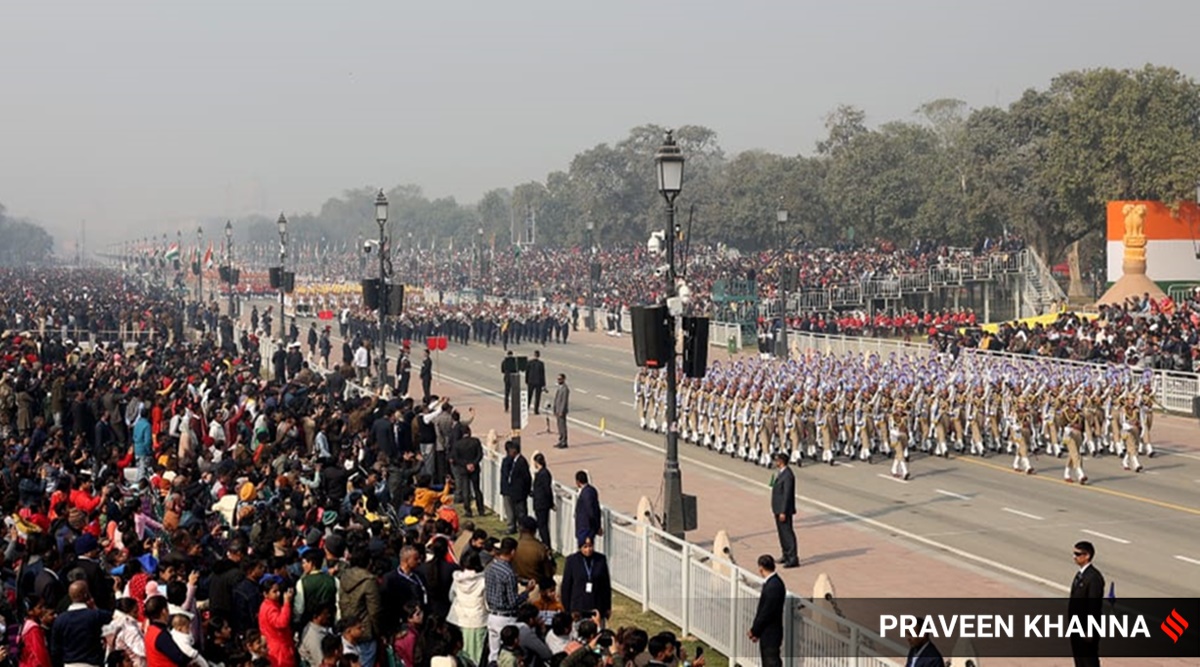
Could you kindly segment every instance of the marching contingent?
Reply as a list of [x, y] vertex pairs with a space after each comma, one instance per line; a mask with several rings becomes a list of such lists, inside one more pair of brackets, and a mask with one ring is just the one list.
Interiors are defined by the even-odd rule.
[[[1118, 456], [1125, 471], [1143, 472], [1139, 455], [1154, 456], [1151, 434], [1155, 401], [1148, 374], [1127, 366], [1077, 366], [1034, 360], [1021, 364], [985, 354], [965, 353], [956, 358], [948, 354], [841, 356], [813, 352], [789, 361], [753, 359], [711, 364], [704, 378], [680, 378], [677, 396], [680, 436], [688, 442], [767, 467], [776, 453], [785, 453], [794, 465], [807, 460], [836, 466], [839, 459], [872, 462], [877, 458], [891, 458], [891, 476], [909, 480], [908, 464], [913, 450], [932, 456], [1011, 456], [1015, 473], [1035, 474], [1031, 456], [1065, 457], [1064, 482], [1086, 484], [1082, 457]], [[642, 368], [634, 380], [634, 403], [641, 428], [665, 432], [666, 375], [660, 370]]]

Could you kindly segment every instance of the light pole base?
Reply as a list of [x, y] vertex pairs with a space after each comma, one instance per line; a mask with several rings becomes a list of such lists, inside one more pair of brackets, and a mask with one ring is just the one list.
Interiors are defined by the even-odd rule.
[[677, 465], [667, 463], [664, 469], [663, 487], [664, 493], [664, 516], [663, 527], [665, 531], [673, 536], [681, 539], [685, 537], [686, 527], [683, 492], [682, 487], [681, 472]]

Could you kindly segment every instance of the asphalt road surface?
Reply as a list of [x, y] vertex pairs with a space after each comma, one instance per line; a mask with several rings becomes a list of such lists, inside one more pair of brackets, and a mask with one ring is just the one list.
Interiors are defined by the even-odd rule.
[[[1091, 482], [1085, 487], [1062, 482], [1063, 459], [1035, 458], [1036, 476], [1014, 474], [1010, 458], [952, 456], [948, 460], [914, 453], [910, 462], [911, 480], [904, 482], [889, 476], [890, 462], [818, 464], [806, 460], [797, 472], [798, 502], [807, 510], [825, 514], [828, 522], [857, 522], [887, 537], [948, 551], [964, 561], [1053, 596], [1067, 591], [1061, 575], [1074, 541], [1090, 540], [1097, 546], [1097, 566], [1116, 586], [1116, 597], [1200, 597], [1200, 447], [1200, 429], [1192, 418], [1157, 416], [1154, 428], [1155, 459], [1143, 458], [1147, 473], [1124, 472], [1117, 457], [1107, 456], [1083, 461]], [[603, 417], [608, 435], [630, 445], [665, 451], [665, 436], [640, 429], [633, 407], [632, 380], [636, 372], [630, 337], [619, 348], [607, 340], [589, 342], [576, 337], [569, 344], [540, 347], [550, 387], [542, 402], [552, 401], [555, 375], [566, 372], [572, 390], [571, 419], [575, 426], [597, 428]], [[454, 346], [436, 355], [435, 371], [444, 378], [501, 394], [503, 348], [476, 345]], [[733, 483], [762, 488], [763, 468], [684, 442], [679, 443], [685, 478], [689, 464], [725, 471]], [[535, 345], [512, 346], [517, 355], [532, 356]], [[414, 355], [413, 386], [418, 387], [419, 354]], [[712, 347], [709, 361], [724, 352]], [[531, 415], [531, 428], [541, 426]]]

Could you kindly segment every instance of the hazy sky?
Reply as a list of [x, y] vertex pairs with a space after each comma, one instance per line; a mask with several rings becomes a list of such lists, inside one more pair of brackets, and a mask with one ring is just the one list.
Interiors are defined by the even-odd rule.
[[909, 117], [920, 102], [955, 96], [975, 107], [1010, 102], [1027, 87], [1045, 87], [1052, 76], [1066, 70], [1101, 66], [1138, 67], [1150, 61], [1200, 75], [1200, 3], [1110, 0], [802, 2], [623, 1], [335, 2], [53, 0], [28, 2], [6, 0], [0, 8], [0, 201], [15, 215], [31, 217], [68, 236], [86, 218], [90, 240], [193, 228], [198, 217], [309, 211], [348, 187], [420, 183], [428, 194], [473, 202], [487, 189], [542, 178], [597, 142], [618, 142], [635, 124], [702, 124], [715, 130], [728, 153], [754, 148], [788, 154], [811, 153], [826, 113], [841, 102], [863, 107], [871, 124]]

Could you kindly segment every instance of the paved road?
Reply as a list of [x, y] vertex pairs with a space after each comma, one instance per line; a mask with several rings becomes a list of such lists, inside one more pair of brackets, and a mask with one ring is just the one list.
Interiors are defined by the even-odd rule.
[[[915, 454], [910, 465], [913, 477], [908, 483], [890, 478], [887, 463], [823, 465], [805, 463], [798, 473], [798, 498], [804, 509], [825, 514], [822, 521], [866, 525], [889, 538], [949, 551], [970, 565], [984, 568], [1021, 584], [1038, 586], [1050, 595], [1063, 593], [1062, 571], [1074, 541], [1088, 539], [1097, 545], [1097, 564], [1116, 587], [1118, 597], [1199, 596], [1200, 588], [1200, 439], [1194, 419], [1158, 416], [1154, 436], [1161, 453], [1147, 463], [1148, 472], [1137, 476], [1122, 470], [1115, 456], [1084, 461], [1092, 484], [1083, 488], [1061, 482], [1061, 460], [1043, 458], [1035, 462], [1040, 474], [1031, 477], [1013, 474], [1006, 458], [953, 457], [947, 460]], [[567, 345], [541, 347], [550, 383], [558, 372], [566, 373], [572, 389], [572, 422], [595, 429], [604, 418], [608, 435], [638, 447], [665, 450], [664, 436], [639, 429], [632, 402], [632, 378], [636, 371], [628, 337], [621, 342], [596, 335], [579, 334]], [[500, 395], [502, 348], [474, 344], [437, 353], [435, 371], [449, 379]], [[681, 443], [686, 488], [688, 467], [723, 471], [729, 479], [747, 487], [763, 486], [764, 469], [688, 443]], [[514, 346], [517, 355], [532, 355], [533, 345]], [[530, 423], [530, 428], [543, 428], [541, 420]]]

